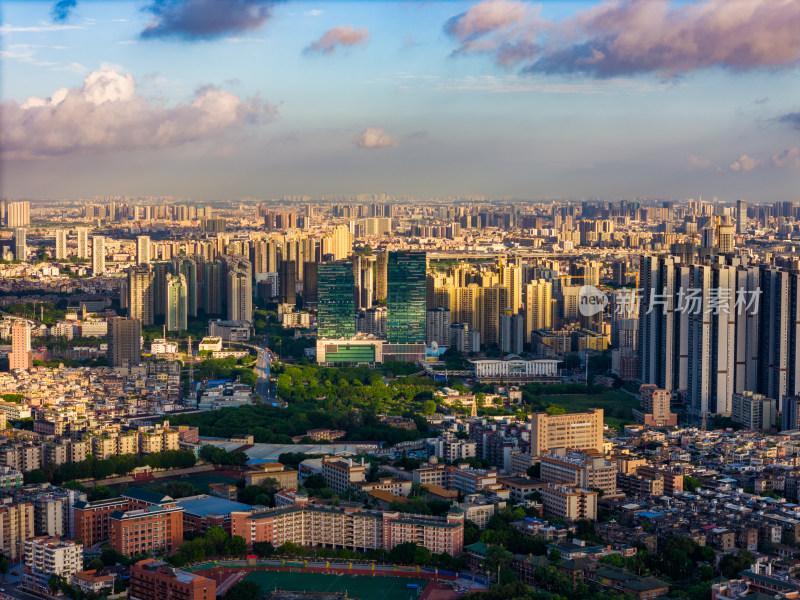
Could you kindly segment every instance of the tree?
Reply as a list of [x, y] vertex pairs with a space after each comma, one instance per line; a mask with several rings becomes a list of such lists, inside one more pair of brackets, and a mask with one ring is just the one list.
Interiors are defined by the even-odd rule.
[[99, 558], [95, 558], [90, 562], [88, 566], [90, 570], [93, 570], [100, 571], [105, 567], [105, 563]]
[[422, 412], [423, 415], [433, 415], [436, 411], [437, 406], [435, 401], [429, 399], [424, 402]]
[[61, 575], [52, 573], [48, 580], [48, 585], [49, 589], [56, 593], [60, 592], [65, 590], [65, 588], [69, 585], [65, 577]]
[[755, 558], [751, 552], [745, 549], [741, 549], [735, 554], [731, 553], [724, 556], [721, 560], [719, 566], [721, 574], [729, 579], [738, 578], [738, 574], [742, 571], [748, 569], [753, 563]]
[[0, 559], [0, 575], [2, 575], [2, 581], [5, 582], [5, 577], [8, 573], [10, 569], [11, 562], [7, 557], [3, 556]]
[[62, 487], [73, 490], [81, 492], [86, 492], [85, 486], [79, 481], [75, 479], [71, 479], [63, 483]]
[[688, 475], [684, 475], [683, 482], [684, 490], [689, 492], [693, 492], [701, 487], [700, 481], [696, 478]]
[[619, 554], [609, 554], [601, 557], [598, 561], [599, 563], [607, 564], [618, 567], [623, 567], [625, 563], [624, 558]]

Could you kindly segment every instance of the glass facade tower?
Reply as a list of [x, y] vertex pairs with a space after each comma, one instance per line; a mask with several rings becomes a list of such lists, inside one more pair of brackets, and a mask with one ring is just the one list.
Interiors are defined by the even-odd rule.
[[353, 262], [348, 260], [319, 264], [317, 277], [318, 287], [318, 338], [340, 339], [353, 338], [355, 334], [354, 297], [353, 293], [354, 285]]
[[387, 270], [387, 340], [389, 344], [424, 344], [426, 339], [426, 280], [427, 260], [425, 252], [413, 251], [389, 252]]

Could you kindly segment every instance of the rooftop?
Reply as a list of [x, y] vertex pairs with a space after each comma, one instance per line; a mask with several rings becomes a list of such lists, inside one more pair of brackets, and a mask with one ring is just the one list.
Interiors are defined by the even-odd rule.
[[180, 499], [175, 503], [184, 509], [186, 514], [196, 515], [204, 517], [210, 514], [218, 514], [223, 515], [228, 514], [234, 511], [250, 511], [252, 506], [218, 497], [204, 495]]

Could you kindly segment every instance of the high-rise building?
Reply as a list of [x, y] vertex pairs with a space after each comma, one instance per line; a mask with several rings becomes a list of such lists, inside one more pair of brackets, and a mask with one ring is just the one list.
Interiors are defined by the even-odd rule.
[[27, 256], [27, 230], [23, 227], [14, 228], [14, 260], [25, 261]]
[[800, 396], [785, 396], [781, 404], [782, 408], [781, 413], [782, 416], [781, 431], [792, 430], [800, 430]]
[[187, 305], [186, 309], [189, 316], [193, 317], [197, 316], [199, 302], [198, 295], [198, 267], [195, 256], [186, 258], [180, 262], [177, 272], [183, 275], [187, 289], [186, 295], [187, 301]]
[[141, 322], [134, 318], [115, 317], [110, 320], [108, 328], [108, 362], [111, 367], [134, 365], [141, 363]]
[[169, 262], [157, 262], [152, 264], [153, 280], [154, 315], [159, 316], [165, 315], [167, 302], [166, 287], [167, 276], [173, 273], [173, 264]]
[[89, 248], [88, 235], [88, 229], [84, 227], [79, 227], [76, 229], [77, 235], [77, 259], [88, 259], [90, 254]]
[[140, 321], [142, 325], [152, 325], [154, 322], [154, 275], [151, 266], [144, 264], [130, 267], [127, 272], [128, 310], [128, 316], [136, 319]]
[[354, 286], [353, 267], [353, 262], [349, 260], [344, 260], [335, 262], [321, 263], [318, 267], [318, 338], [343, 339], [350, 338], [355, 335], [355, 327], [354, 314], [355, 310], [353, 290]]
[[55, 256], [56, 260], [63, 260], [67, 258], [67, 237], [68, 229], [57, 229], [55, 233]]
[[137, 236], [136, 259], [137, 264], [149, 264], [151, 261], [151, 240], [149, 236]]
[[718, 245], [720, 253], [728, 253], [733, 252], [735, 244], [735, 230], [733, 225], [720, 225], [718, 229], [719, 230], [718, 239]]
[[279, 274], [279, 288], [280, 302], [284, 304], [296, 304], [296, 288], [297, 274], [295, 261], [290, 259], [283, 259], [280, 261]]
[[205, 301], [204, 305], [206, 313], [210, 315], [217, 315], [222, 313], [222, 301], [224, 294], [222, 271], [222, 265], [217, 262], [206, 262], [204, 266], [205, 273], [204, 290]]
[[411, 251], [397, 251], [389, 253], [387, 269], [387, 280], [388, 284], [387, 295], [387, 339], [390, 344], [424, 344], [426, 331], [426, 281], [427, 259], [425, 252]]
[[553, 328], [552, 301], [552, 282], [544, 279], [539, 279], [529, 283], [524, 286], [524, 297], [525, 343], [531, 343], [531, 335], [533, 331], [544, 329], [548, 330]]
[[252, 285], [251, 264], [247, 259], [240, 259], [229, 261], [226, 276], [226, 291], [227, 313], [228, 319], [234, 321], [246, 321], [252, 324]]
[[747, 203], [745, 200], [739, 199], [736, 204], [736, 233], [741, 234], [746, 233], [747, 227]]
[[318, 303], [318, 267], [319, 263], [315, 261], [305, 261], [303, 269], [304, 273], [303, 284], [303, 304], [307, 307], [316, 307]]
[[689, 318], [688, 341], [688, 378], [687, 385], [689, 406], [694, 415], [712, 414], [731, 415], [735, 358], [735, 268], [716, 264], [711, 265], [690, 265], [689, 270], [689, 284], [686, 289], [697, 290], [698, 301], [692, 306], [685, 307]]
[[523, 351], [524, 335], [524, 318], [522, 314], [512, 314], [509, 310], [500, 315], [500, 345], [502, 352], [521, 355]]
[[427, 310], [426, 329], [426, 343], [430, 345], [435, 342], [439, 347], [450, 347], [451, 342], [450, 338], [451, 322], [451, 311], [447, 308], [440, 307], [436, 308], [430, 308]]
[[797, 302], [800, 297], [800, 273], [775, 267], [762, 267], [759, 274], [761, 294], [759, 313], [760, 322], [758, 326], [759, 354], [759, 392], [768, 397], [776, 399], [782, 406], [783, 397], [800, 395], [800, 307]]
[[92, 239], [92, 273], [96, 276], [105, 274], [106, 267], [105, 266], [105, 238], [101, 236], [95, 235]]
[[31, 329], [31, 322], [24, 320], [16, 320], [12, 326], [12, 350], [9, 356], [9, 366], [10, 370], [20, 369], [29, 370], [32, 366]]
[[381, 252], [376, 256], [375, 277], [375, 296], [377, 301], [384, 301], [387, 299], [388, 273], [388, 252]]
[[167, 297], [166, 308], [165, 323], [167, 331], [182, 331], [186, 330], [188, 325], [187, 314], [187, 293], [188, 293], [186, 280], [183, 274], [176, 275], [167, 275], [166, 282], [166, 293]]
[[6, 221], [5, 225], [10, 228], [21, 227], [26, 227], [30, 226], [30, 202], [26, 201], [21, 201], [17, 202], [11, 202], [6, 205]]

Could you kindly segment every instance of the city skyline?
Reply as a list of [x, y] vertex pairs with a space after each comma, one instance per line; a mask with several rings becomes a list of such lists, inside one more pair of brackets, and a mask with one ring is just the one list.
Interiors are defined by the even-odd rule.
[[636, 2], [518, 2], [510, 0], [475, 2], [290, 2], [185, 0], [177, 2], [5, 2], [2, 13], [2, 195], [12, 198], [75, 198], [109, 194], [190, 196], [199, 199], [376, 193], [419, 196], [485, 195], [525, 199], [587, 197], [697, 197], [766, 202], [794, 199], [800, 165], [798, 83], [800, 4], [778, 1]]

